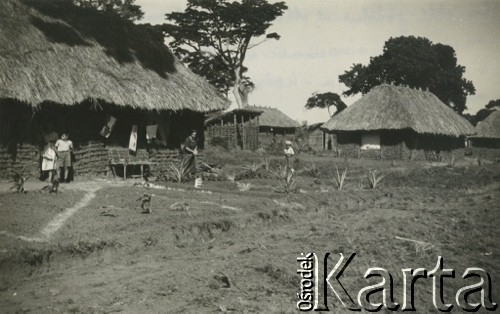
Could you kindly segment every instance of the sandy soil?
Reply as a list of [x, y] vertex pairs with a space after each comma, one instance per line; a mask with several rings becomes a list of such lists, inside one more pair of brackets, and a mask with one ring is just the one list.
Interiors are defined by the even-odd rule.
[[[358, 254], [341, 279], [349, 291], [357, 291], [369, 283], [363, 276], [368, 267], [384, 267], [394, 275], [396, 301], [402, 301], [402, 268], [435, 268], [438, 256], [443, 256], [446, 268], [455, 268], [457, 278], [446, 280], [444, 299], [453, 304], [456, 290], [465, 285], [461, 276], [466, 267], [482, 267], [491, 274], [493, 285], [493, 300], [500, 303], [500, 165], [455, 166], [367, 161], [350, 162], [348, 166], [348, 184], [345, 190], [335, 191], [329, 175], [336, 166], [343, 170], [344, 161], [317, 157], [301, 157], [297, 179], [298, 190], [287, 198], [273, 189], [279, 185], [276, 180], [261, 178], [241, 180], [251, 184], [249, 191], [239, 191], [236, 182], [205, 182], [204, 190], [194, 190], [191, 184], [164, 183], [167, 189], [148, 189], [133, 185], [133, 181], [120, 182], [104, 181], [77, 182], [63, 186], [61, 194], [44, 194], [32, 191], [24, 195], [0, 192], [0, 306], [2, 313], [88, 313], [264, 312], [295, 313], [300, 280], [296, 259], [302, 252]], [[433, 309], [431, 296], [432, 281], [417, 281], [415, 302], [418, 312]], [[376, 189], [367, 189], [366, 168], [391, 171]], [[141, 214], [139, 199], [143, 193], [152, 193], [152, 214]], [[44, 230], [61, 214], [73, 208], [74, 212], [47, 236], [42, 236]], [[337, 300], [330, 298], [334, 312], [345, 312]], [[396, 237], [423, 241], [425, 245], [403, 240]], [[29, 242], [20, 236], [42, 239]]]

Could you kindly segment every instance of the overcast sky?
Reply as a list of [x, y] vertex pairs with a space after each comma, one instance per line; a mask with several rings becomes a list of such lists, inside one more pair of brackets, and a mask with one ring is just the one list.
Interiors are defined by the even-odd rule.
[[[425, 37], [434, 42], [452, 46], [455, 50], [459, 64], [466, 67], [464, 77], [474, 82], [476, 94], [467, 98], [468, 112], [474, 113], [491, 100], [500, 99], [500, 0], [381, 0], [377, 1], [361, 0], [287, 0], [288, 9], [268, 31], [280, 33], [281, 37], [278, 41], [271, 40], [250, 50], [247, 54], [245, 64], [249, 69], [248, 74], [256, 85], [256, 89], [249, 97], [249, 104], [277, 107], [294, 119], [311, 123], [322, 122], [328, 119], [327, 110], [305, 110], [304, 105], [313, 92], [325, 92], [330, 91], [340, 94], [347, 88], [338, 81], [338, 77], [356, 63], [367, 65], [371, 56], [380, 55], [385, 41], [392, 37], [411, 35]], [[184, 11], [186, 0], [136, 0], [145, 13], [142, 23], [163, 24], [165, 12]], [[347, 105], [352, 104], [359, 96], [344, 98]]]

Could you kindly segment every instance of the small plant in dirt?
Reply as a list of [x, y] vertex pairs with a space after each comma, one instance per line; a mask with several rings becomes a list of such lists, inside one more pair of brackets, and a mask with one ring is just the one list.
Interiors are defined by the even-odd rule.
[[263, 165], [253, 162], [255, 163], [250, 163], [246, 165], [242, 166], [242, 169], [248, 172], [250, 172], [254, 173], [258, 171], [262, 166]]
[[287, 169], [281, 167], [277, 170], [269, 170], [270, 173], [277, 179], [279, 183], [279, 187], [278, 188], [274, 188], [274, 190], [278, 192], [287, 194], [287, 197], [292, 193], [296, 191], [297, 189], [296, 185], [295, 172], [291, 171], [287, 171]]
[[337, 190], [342, 190], [345, 188], [346, 184], [347, 172], [347, 168], [345, 168], [340, 174], [338, 167], [337, 167], [335, 173], [331, 175], [333, 180], [334, 185]]
[[368, 169], [368, 173], [367, 176], [369, 183], [369, 187], [372, 189], [374, 189], [381, 184], [381, 182], [389, 173], [376, 170], [372, 170]]
[[185, 166], [181, 164], [177, 166], [173, 163], [171, 163], [166, 166], [166, 175], [167, 179], [180, 183], [184, 181], [187, 177], [186, 167]]
[[12, 177], [13, 187], [12, 185], [11, 190], [13, 190], [17, 193], [27, 193], [27, 192], [24, 185], [31, 175], [27, 174], [25, 174], [14, 171]]
[[270, 167], [271, 159], [270, 157], [266, 157], [262, 159], [262, 168], [263, 166], [266, 171], [269, 171]]

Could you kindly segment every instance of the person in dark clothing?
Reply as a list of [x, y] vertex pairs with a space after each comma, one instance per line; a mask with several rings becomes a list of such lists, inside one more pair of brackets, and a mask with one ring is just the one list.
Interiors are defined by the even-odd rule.
[[198, 153], [197, 146], [198, 144], [196, 134], [197, 136], [197, 131], [193, 130], [190, 136], [185, 139], [184, 144], [182, 166], [186, 174], [196, 173], [196, 156]]

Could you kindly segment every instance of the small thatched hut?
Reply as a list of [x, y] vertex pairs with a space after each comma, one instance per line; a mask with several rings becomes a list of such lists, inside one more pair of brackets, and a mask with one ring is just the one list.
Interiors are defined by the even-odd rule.
[[259, 147], [259, 117], [263, 111], [253, 107], [246, 107], [215, 114], [207, 118], [205, 122], [205, 140], [208, 145], [219, 146], [227, 148], [236, 148], [254, 150]]
[[311, 125], [307, 127], [307, 140], [308, 148], [314, 151], [331, 150], [333, 146], [336, 141], [334, 134], [327, 132], [322, 129], [321, 128], [324, 122], [316, 123]]
[[257, 106], [250, 106], [246, 108], [252, 108], [263, 111], [259, 118], [259, 146], [268, 149], [274, 149], [283, 145], [284, 140], [289, 139], [293, 139], [297, 130], [300, 126], [300, 124], [276, 108]]
[[112, 120], [113, 132], [105, 139], [108, 145], [127, 147], [133, 124], [138, 126], [138, 147], [146, 147], [146, 125], [157, 125], [157, 139], [166, 147], [178, 147], [191, 128], [198, 129], [203, 137], [204, 113], [224, 109], [230, 104], [214, 88], [179, 62], [163, 43], [163, 37], [144, 26], [138, 26], [113, 15], [75, 6], [71, 1], [27, 0], [1, 0], [0, 8], [0, 173], [6, 173], [5, 169], [33, 167], [41, 140], [41, 135], [43, 131], [69, 132], [71, 140], [82, 149], [88, 148], [88, 154], [81, 155], [80, 162], [87, 162], [87, 166], [74, 167], [77, 172], [85, 169], [100, 169], [92, 161], [106, 164], [107, 156], [101, 144], [105, 138], [98, 132]]
[[381, 85], [374, 88], [360, 99], [324, 124], [322, 128], [337, 135], [336, 149], [344, 156], [357, 157], [361, 156], [394, 159], [432, 159], [439, 158], [441, 153], [464, 147], [466, 135], [474, 134], [474, 128], [469, 122], [443, 103], [431, 92], [389, 85]]
[[250, 106], [246, 108], [252, 108], [263, 111], [259, 118], [259, 126], [260, 132], [273, 134], [274, 135], [280, 135], [295, 134], [297, 128], [300, 127], [300, 124], [276, 108], [256, 106]]
[[500, 148], [500, 110], [496, 110], [489, 115], [486, 119], [478, 123], [476, 127], [476, 134], [470, 138], [473, 147], [498, 148]]

